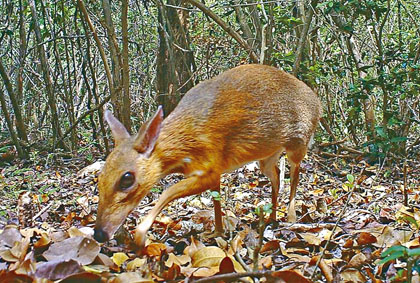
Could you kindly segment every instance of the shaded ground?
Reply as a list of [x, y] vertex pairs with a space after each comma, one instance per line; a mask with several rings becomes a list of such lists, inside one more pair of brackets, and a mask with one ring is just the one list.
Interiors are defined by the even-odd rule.
[[108, 278], [117, 282], [135, 281], [142, 282], [154, 281], [209, 280], [214, 283], [216, 276], [224, 276], [234, 280], [262, 277], [269, 281], [280, 278], [288, 282], [330, 282], [334, 280], [341, 282], [380, 282], [397, 276], [407, 278], [407, 270], [420, 268], [415, 255], [379, 263], [383, 251], [392, 246], [401, 246], [412, 249], [420, 246], [418, 229], [420, 222], [419, 202], [420, 192], [420, 165], [407, 159], [406, 188], [408, 195], [408, 206], [403, 206], [404, 168], [395, 165], [371, 166], [362, 159], [352, 163], [342, 159], [325, 159], [313, 153], [303, 162], [297, 199], [298, 223], [293, 225], [285, 223], [289, 184], [287, 167], [285, 177], [285, 191], [281, 195], [277, 223], [263, 224], [256, 211], [257, 206], [268, 213], [271, 196], [270, 184], [253, 163], [222, 177], [222, 201], [226, 231], [223, 237], [213, 237], [208, 233], [214, 230], [211, 193], [176, 200], [160, 215], [150, 231], [150, 240], [143, 257], [137, 257], [130, 247], [130, 235], [136, 224], [152, 207], [160, 192], [183, 177], [173, 174], [158, 184], [126, 221], [125, 228], [119, 231], [115, 238], [100, 248], [96, 241], [89, 239], [93, 229], [98, 200], [96, 185], [97, 169], [78, 171], [90, 163], [83, 159], [69, 159], [57, 158], [54, 162], [46, 160], [37, 164], [18, 164], [2, 168], [0, 178], [0, 227], [3, 231], [0, 237], [0, 279], [14, 279], [19, 276], [30, 282], [34, 278], [47, 278], [52, 280], [81, 278], [87, 282]]

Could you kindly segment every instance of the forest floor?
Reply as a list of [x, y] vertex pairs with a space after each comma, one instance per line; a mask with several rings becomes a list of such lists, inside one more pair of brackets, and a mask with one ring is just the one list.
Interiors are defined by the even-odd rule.
[[[52, 160], [39, 158], [43, 162], [26, 164], [17, 161], [0, 169], [0, 283], [15, 280], [27, 282], [44, 277], [51, 281], [74, 282], [99, 282], [104, 279], [113, 282], [230, 282], [259, 280], [269, 282], [379, 282], [389, 280], [409, 280], [410, 274], [419, 280], [420, 263], [416, 261], [419, 254], [420, 240], [419, 228], [420, 222], [420, 161], [415, 159], [406, 161], [406, 174], [402, 165], [386, 164], [382, 166], [370, 165], [362, 158], [355, 159], [325, 158], [313, 153], [303, 161], [297, 195], [297, 224], [286, 223], [289, 182], [286, 160], [285, 189], [279, 196], [278, 222], [266, 224], [257, 211], [270, 212], [271, 185], [255, 164], [249, 164], [230, 174], [223, 175], [221, 180], [225, 233], [222, 237], [212, 237], [210, 232], [214, 231], [212, 195], [208, 193], [176, 200], [161, 213], [150, 230], [143, 256], [137, 256], [131, 247], [131, 235], [135, 227], [153, 206], [160, 192], [170, 185], [180, 180], [182, 176], [172, 175], [162, 180], [130, 215], [112, 241], [99, 245], [92, 237], [98, 201], [97, 176], [102, 163], [94, 155], [89, 163], [85, 158], [56, 158]], [[404, 189], [408, 195], [408, 205], [404, 206]], [[96, 165], [85, 168], [90, 163]]]

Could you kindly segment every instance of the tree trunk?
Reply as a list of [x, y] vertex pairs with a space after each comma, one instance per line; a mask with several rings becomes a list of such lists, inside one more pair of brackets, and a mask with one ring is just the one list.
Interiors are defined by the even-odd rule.
[[59, 147], [65, 150], [69, 150], [62, 139], [62, 134], [61, 129], [59, 123], [59, 118], [57, 110], [55, 95], [53, 89], [48, 63], [45, 52], [41, 35], [38, 18], [36, 10], [36, 5], [34, 0], [30, 0], [30, 6], [32, 15], [35, 34], [39, 56], [40, 61], [44, 79], [46, 85], [46, 89], [48, 100], [48, 104], [51, 114], [51, 120], [53, 135], [54, 145], [56, 140], [60, 140]]
[[122, 75], [123, 95], [122, 93], [123, 98], [122, 103], [123, 101], [122, 108], [122, 120], [127, 130], [131, 132], [131, 113], [130, 108], [131, 104], [130, 93], [130, 87], [129, 89], [130, 83], [129, 67], [128, 34], [128, 0], [122, 0], [122, 13], [121, 17], [123, 46], [122, 51]]
[[4, 68], [4, 67], [1, 60], [0, 61], [0, 74], [6, 87], [8, 93], [12, 104], [13, 110], [15, 114], [16, 120], [16, 126], [19, 138], [24, 141], [28, 143], [28, 139], [25, 124], [21, 114], [21, 107], [19, 104], [18, 99], [16, 96], [14, 91], [8, 75]]

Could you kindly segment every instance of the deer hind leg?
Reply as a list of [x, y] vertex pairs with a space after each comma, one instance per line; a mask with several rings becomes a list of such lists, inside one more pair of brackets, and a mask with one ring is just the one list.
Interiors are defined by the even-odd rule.
[[307, 151], [307, 147], [305, 143], [300, 139], [296, 139], [289, 142], [286, 146], [286, 154], [290, 163], [290, 177], [291, 181], [289, 202], [288, 215], [288, 222], [294, 223], [296, 221], [295, 198], [296, 194], [297, 186], [299, 182], [299, 176], [300, 164], [305, 156]]
[[259, 161], [261, 171], [265, 175], [270, 179], [272, 187], [272, 211], [270, 215], [270, 219], [274, 221], [276, 221], [276, 212], [278, 201], [278, 196], [279, 188], [280, 184], [279, 175], [280, 172], [278, 167], [277, 164], [279, 157], [283, 151], [282, 149], [274, 154], [267, 158]]

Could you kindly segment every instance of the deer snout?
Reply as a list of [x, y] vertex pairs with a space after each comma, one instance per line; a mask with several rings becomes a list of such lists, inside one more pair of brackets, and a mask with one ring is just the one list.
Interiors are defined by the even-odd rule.
[[94, 231], [94, 239], [99, 242], [102, 243], [103, 243], [109, 240], [109, 236], [107, 232], [105, 232], [102, 228], [98, 228], [96, 227]]

